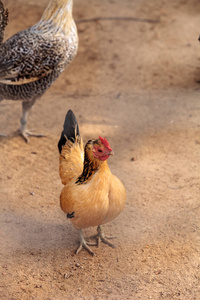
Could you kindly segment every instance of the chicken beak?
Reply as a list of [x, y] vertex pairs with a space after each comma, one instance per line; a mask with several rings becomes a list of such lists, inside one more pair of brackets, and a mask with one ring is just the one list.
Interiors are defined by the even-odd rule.
[[114, 156], [115, 154], [112, 150], [109, 154], [109, 155]]

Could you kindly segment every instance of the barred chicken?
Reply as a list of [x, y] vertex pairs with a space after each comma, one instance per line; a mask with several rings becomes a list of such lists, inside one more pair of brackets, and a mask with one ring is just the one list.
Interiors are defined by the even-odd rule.
[[[60, 204], [61, 208], [72, 223], [75, 228], [78, 229], [80, 237], [80, 245], [75, 253], [79, 253], [83, 247], [91, 254], [94, 255], [93, 250], [88, 246], [95, 245], [99, 246], [100, 240], [112, 247], [116, 247], [104, 236], [102, 225], [112, 220], [118, 216], [124, 208], [126, 197], [125, 187], [119, 179], [111, 173], [107, 163], [107, 159], [113, 153], [108, 141], [104, 138], [100, 137], [94, 140], [89, 140], [86, 144], [84, 149], [82, 139], [79, 132], [79, 127], [75, 116], [70, 109], [66, 116], [58, 146], [60, 154], [60, 165], [59, 170], [62, 183], [64, 186], [60, 196]], [[91, 226], [97, 226], [97, 235], [94, 236], [97, 238], [97, 244], [87, 243], [83, 236], [82, 229]]]
[[[28, 135], [39, 136], [43, 135], [33, 134], [26, 129], [27, 115], [29, 111], [37, 99], [41, 97], [76, 55], [78, 47], [78, 38], [76, 26], [72, 14], [73, 0], [50, 0], [49, 4], [45, 10], [41, 19], [38, 23], [31, 27], [14, 35], [5, 42], [0, 44], [0, 101], [5, 99], [14, 100], [22, 100], [22, 113], [20, 131], [21, 134], [28, 143]], [[7, 22], [7, 12], [4, 8], [0, 0], [0, 42], [3, 38], [3, 32]]]

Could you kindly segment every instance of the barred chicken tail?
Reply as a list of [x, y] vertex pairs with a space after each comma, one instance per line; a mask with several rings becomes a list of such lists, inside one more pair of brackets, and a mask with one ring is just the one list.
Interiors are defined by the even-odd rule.
[[67, 140], [70, 140], [73, 144], [76, 140], [76, 137], [79, 136], [80, 136], [78, 124], [77, 120], [72, 110], [69, 110], [66, 115], [65, 120], [63, 127], [63, 131], [62, 131], [60, 139], [58, 143], [59, 154], [60, 152], [61, 154], [62, 148], [66, 143]]
[[3, 3], [2, 4], [1, 0], [0, 1], [0, 43], [2, 43], [4, 38], [4, 30], [8, 23], [8, 9], [5, 9]]

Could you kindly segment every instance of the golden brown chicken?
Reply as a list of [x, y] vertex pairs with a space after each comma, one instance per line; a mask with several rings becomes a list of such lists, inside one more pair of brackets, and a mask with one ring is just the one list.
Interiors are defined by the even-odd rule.
[[1, 44], [3, 37], [4, 29], [7, 23], [8, 13], [4, 8], [0, 0], [0, 101], [5, 99], [12, 100], [22, 100], [22, 113], [20, 131], [21, 134], [28, 143], [28, 135], [41, 136], [33, 134], [27, 131], [26, 126], [28, 113], [38, 98], [40, 98], [51, 85], [59, 76], [76, 55], [78, 47], [78, 38], [76, 26], [72, 16], [73, 0], [50, 0], [48, 5], [40, 21], [33, 26], [23, 31], [17, 33]]
[[112, 247], [116, 247], [105, 238], [101, 225], [111, 221], [119, 215], [123, 209], [125, 204], [126, 194], [124, 186], [120, 180], [116, 176], [112, 174], [107, 164], [107, 160], [112, 153], [112, 150], [108, 142], [105, 138], [100, 137], [94, 140], [89, 140], [86, 144], [84, 149], [82, 138], [80, 137], [78, 124], [75, 116], [70, 109], [66, 116], [58, 146], [60, 154], [60, 174], [61, 180], [64, 186], [60, 196], [60, 202], [61, 208], [72, 222], [73, 226], [79, 230], [80, 238], [80, 245], [76, 252], [78, 254], [83, 247], [88, 250], [90, 254], [95, 255], [89, 246], [94, 244], [87, 243], [84, 238], [82, 233], [82, 229], [92, 226], [97, 226], [97, 245], [99, 245], [100, 240]]

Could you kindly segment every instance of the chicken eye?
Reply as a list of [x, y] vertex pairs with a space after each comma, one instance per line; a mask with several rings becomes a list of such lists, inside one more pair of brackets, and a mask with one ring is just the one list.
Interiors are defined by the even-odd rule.
[[100, 150], [102, 149], [98, 149], [98, 153], [99, 151], [100, 153], [104, 151]]

